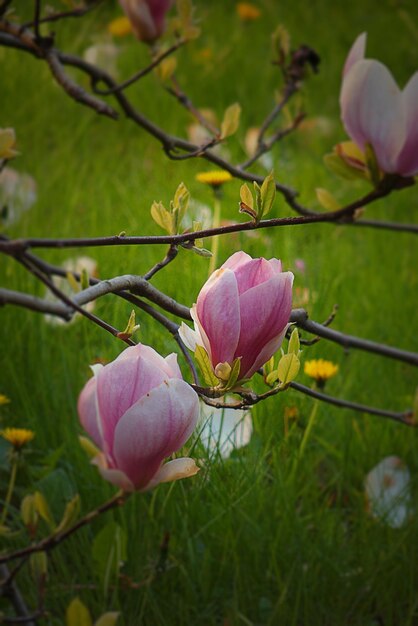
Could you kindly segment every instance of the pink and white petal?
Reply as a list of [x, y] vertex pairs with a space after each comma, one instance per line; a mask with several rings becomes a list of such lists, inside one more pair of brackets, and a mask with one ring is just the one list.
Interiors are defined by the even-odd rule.
[[191, 477], [197, 474], [200, 470], [194, 459], [187, 457], [183, 457], [172, 460], [164, 464], [146, 486], [144, 490], [148, 490], [153, 488], [162, 483], [172, 482], [181, 479]]
[[405, 142], [397, 158], [396, 167], [396, 172], [404, 176], [415, 176], [418, 172], [418, 71], [411, 78], [404, 89], [402, 95], [402, 100], [405, 120], [406, 132], [406, 137]]
[[372, 60], [361, 60], [354, 65], [344, 78], [340, 98], [342, 120], [348, 134], [363, 151], [368, 142], [373, 146], [380, 167], [384, 172], [391, 173], [396, 170], [396, 158], [405, 140], [405, 124], [401, 92], [388, 69], [378, 61]]
[[145, 487], [158, 470], [163, 459], [179, 449], [189, 438], [197, 423], [199, 412], [199, 405], [198, 396], [189, 385], [182, 380], [170, 379], [158, 387], [153, 389], [128, 410], [116, 426], [114, 440], [113, 455], [117, 467], [126, 473], [137, 489]]
[[166, 373], [168, 377], [182, 378], [181, 372], [177, 363], [177, 355], [173, 353], [163, 358], [156, 350], [149, 346], [144, 344], [137, 344], [136, 346], [130, 347], [124, 350], [119, 356], [117, 360], [120, 360], [125, 353], [127, 357], [142, 357], [149, 363], [162, 370]]
[[253, 287], [270, 279], [275, 273], [274, 269], [269, 261], [263, 258], [256, 258], [245, 264], [238, 267], [234, 270], [235, 277], [237, 281], [239, 296]]
[[118, 421], [137, 400], [159, 385], [168, 378], [167, 374], [157, 366], [142, 356], [134, 358], [117, 359], [103, 368], [97, 378], [97, 397], [104, 439], [108, 447], [106, 451], [110, 451], [113, 447], [113, 436], [115, 427]]
[[245, 376], [249, 378], [269, 360], [279, 349], [283, 342], [288, 326], [287, 324], [282, 332], [272, 339], [266, 344], [255, 358], [252, 366]]
[[281, 273], [282, 271], [282, 265], [281, 260], [274, 258], [273, 258], [268, 261], [274, 272], [275, 273]]
[[107, 464], [106, 459], [104, 454], [99, 454], [90, 462], [98, 467], [99, 472], [104, 479], [127, 492], [135, 491], [135, 488], [133, 484], [126, 475], [121, 470], [109, 468]]
[[229, 269], [234, 270], [239, 267], [253, 260], [251, 256], [246, 253], [242, 251], [239, 251], [230, 256], [224, 264], [222, 265], [220, 269]]
[[210, 288], [207, 288], [208, 282], [202, 289], [198, 297], [196, 305], [196, 311], [199, 327], [204, 329], [209, 342], [212, 365], [222, 362], [232, 362], [239, 338], [240, 326], [240, 318], [238, 288], [234, 272], [228, 269], [221, 269], [213, 274], [217, 274], [217, 279], [211, 283]]
[[240, 340], [234, 357], [242, 357], [241, 364], [240, 378], [245, 378], [249, 372], [253, 371], [256, 360], [264, 346], [281, 333], [288, 323], [292, 305], [292, 293], [293, 275], [290, 271], [275, 275], [268, 281], [251, 289], [240, 296], [241, 325]]
[[343, 70], [343, 76], [345, 76], [354, 64], [363, 59], [364, 59], [367, 39], [367, 34], [368, 33], [364, 32], [357, 37], [348, 54], [345, 63]]
[[96, 387], [97, 377], [93, 377], [88, 380], [79, 396], [77, 407], [81, 423], [83, 427], [90, 436], [96, 445], [101, 448], [103, 447], [103, 440], [101, 430], [100, 419], [97, 406]]
[[204, 345], [201, 343], [197, 340], [201, 338], [198, 333], [183, 322], [182, 322], [179, 329], [179, 335], [181, 339], [187, 348], [193, 352], [195, 352], [197, 345]]

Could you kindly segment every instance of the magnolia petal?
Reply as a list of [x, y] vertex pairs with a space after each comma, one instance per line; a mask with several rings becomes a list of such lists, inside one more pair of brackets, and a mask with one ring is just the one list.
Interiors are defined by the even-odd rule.
[[233, 271], [229, 269], [221, 269], [214, 272], [202, 289], [198, 297], [196, 305], [196, 311], [200, 328], [203, 328], [208, 339], [212, 364], [223, 362], [232, 362], [239, 339], [240, 325], [240, 314], [237, 282]]
[[274, 273], [281, 273], [282, 271], [282, 265], [281, 260], [274, 258], [273, 258], [268, 261], [268, 262], [273, 270]]
[[[165, 372], [152, 362], [142, 356], [143, 350], [129, 353], [132, 355], [141, 354], [135, 358], [119, 358], [105, 366], [99, 373], [97, 377], [97, 397], [104, 439], [110, 451], [113, 446], [113, 436], [116, 425], [125, 412], [142, 397], [169, 377]], [[133, 350], [137, 349], [136, 345]]]
[[198, 340], [198, 333], [183, 322], [182, 321], [178, 332], [181, 339], [187, 348], [193, 352], [195, 352], [197, 345], [201, 345]]
[[276, 336], [272, 339], [266, 344], [255, 358], [252, 366], [247, 373], [245, 377], [249, 378], [269, 360], [279, 349], [283, 341], [287, 331], [288, 325], [286, 325], [283, 331]]
[[145, 490], [151, 489], [162, 483], [172, 482], [181, 479], [191, 477], [197, 474], [200, 470], [194, 459], [187, 457], [183, 457], [172, 460], [164, 464], [155, 475], [145, 488]]
[[368, 33], [364, 32], [359, 35], [353, 44], [347, 56], [343, 70], [343, 76], [345, 76], [349, 71], [354, 64], [363, 59], [364, 59], [367, 39], [367, 34]]
[[113, 452], [116, 466], [126, 473], [137, 489], [145, 487], [156, 473], [164, 459], [182, 446], [190, 436], [196, 425], [199, 412], [198, 396], [188, 384], [182, 380], [174, 379], [169, 379], [138, 400], [122, 417], [115, 428]]
[[128, 492], [135, 491], [135, 487], [128, 477], [121, 470], [117, 469], [113, 469], [109, 468], [107, 464], [105, 455], [101, 453], [94, 458], [91, 462], [92, 464], [97, 466], [99, 472], [104, 479], [116, 486]]
[[242, 251], [239, 251], [230, 256], [227, 260], [221, 267], [220, 270], [225, 268], [233, 270], [237, 269], [240, 266], [249, 262], [253, 260], [251, 256], [246, 253]]
[[136, 358], [141, 357], [151, 364], [162, 370], [171, 378], [182, 378], [181, 372], [177, 362], [177, 355], [173, 353], [164, 358], [153, 348], [147, 345], [139, 343], [135, 346], [130, 347], [124, 350], [116, 359], [118, 361], [128, 358]]
[[344, 78], [340, 98], [342, 120], [348, 134], [363, 151], [367, 143], [371, 144], [375, 152], [380, 168], [385, 172], [391, 173], [396, 170], [396, 158], [405, 140], [405, 123], [401, 93], [389, 70], [381, 63], [374, 60], [365, 59], [354, 64]]
[[230, 409], [226, 408], [217, 409], [209, 406], [202, 402], [201, 405], [201, 420], [202, 428], [199, 434], [199, 438], [202, 444], [210, 451], [218, 451], [222, 458], [227, 459], [234, 449], [240, 448], [247, 445], [251, 440], [253, 429], [252, 418], [249, 410]]
[[404, 525], [411, 513], [410, 474], [408, 469], [399, 457], [393, 456], [385, 458], [370, 471], [365, 480], [365, 488], [369, 509], [372, 516], [385, 522], [393, 528], [398, 528]]
[[402, 95], [402, 99], [404, 111], [406, 128], [406, 140], [398, 156], [396, 166], [396, 172], [404, 176], [415, 176], [418, 172], [418, 71], [411, 78], [404, 89]]
[[246, 378], [249, 372], [253, 372], [257, 358], [265, 346], [282, 333], [288, 323], [291, 311], [293, 275], [290, 271], [275, 275], [269, 280], [249, 290], [240, 296], [241, 326], [240, 340], [236, 350], [235, 357], [242, 356], [240, 378]]
[[235, 268], [234, 272], [238, 287], [239, 296], [244, 293], [256, 285], [266, 282], [276, 274], [274, 268], [270, 262], [263, 258], [257, 258], [250, 261]]
[[97, 446], [102, 447], [103, 443], [99, 421], [100, 418], [97, 409], [96, 386], [97, 381], [96, 377], [92, 377], [88, 381], [81, 392], [79, 397], [77, 406], [81, 424]]

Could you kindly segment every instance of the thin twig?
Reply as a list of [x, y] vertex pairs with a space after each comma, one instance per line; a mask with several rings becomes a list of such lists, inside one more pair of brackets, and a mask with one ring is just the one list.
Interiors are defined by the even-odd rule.
[[98, 516], [116, 507], [122, 506], [130, 494], [128, 493], [119, 491], [115, 496], [87, 514], [67, 530], [61, 533], [51, 535], [37, 543], [15, 551], [0, 556], [0, 565], [16, 559], [25, 557], [31, 554], [39, 552], [49, 552], [81, 528], [92, 522]]
[[155, 59], [146, 67], [139, 71], [130, 78], [115, 86], [106, 90], [102, 90], [97, 87], [97, 83], [93, 82], [93, 89], [96, 94], [103, 96], [111, 95], [126, 89], [128, 87], [136, 82], [145, 76], [161, 64], [161, 62], [186, 43], [186, 40], [180, 39]]

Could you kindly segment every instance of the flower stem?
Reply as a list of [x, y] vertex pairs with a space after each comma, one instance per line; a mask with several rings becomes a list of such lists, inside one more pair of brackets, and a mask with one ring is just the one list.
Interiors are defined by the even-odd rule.
[[[214, 271], [217, 265], [219, 246], [219, 235], [217, 235], [212, 237], [212, 248], [211, 246], [212, 257], [210, 258], [208, 274], [210, 276]], [[215, 194], [214, 203], [214, 211], [213, 228], [217, 228], [220, 226], [221, 216], [221, 204], [219, 196], [216, 192]]]
[[319, 405], [319, 400], [315, 400], [313, 404], [311, 412], [309, 416], [308, 421], [297, 456], [294, 461], [291, 472], [291, 478], [293, 478], [300, 462], [304, 455], [305, 450], [310, 437], [314, 426]]
[[8, 510], [11, 500], [15, 484], [17, 472], [17, 464], [18, 466], [16, 455], [13, 459], [12, 466], [8, 488], [6, 496], [2, 513], [0, 519], [0, 526], [2, 526], [5, 522]]

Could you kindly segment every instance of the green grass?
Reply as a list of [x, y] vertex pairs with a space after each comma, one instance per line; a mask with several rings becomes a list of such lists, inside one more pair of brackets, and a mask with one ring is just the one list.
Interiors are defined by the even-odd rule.
[[[314, 430], [293, 477], [291, 473], [313, 403], [291, 390], [253, 408], [255, 430], [251, 444], [227, 461], [208, 460], [197, 477], [133, 497], [122, 510], [109, 514], [53, 552], [46, 602], [51, 615], [39, 623], [64, 624], [65, 607], [78, 594], [97, 618], [104, 610], [121, 610], [123, 626], [199, 624], [206, 625], [414, 625], [418, 623], [416, 548], [418, 544], [417, 517], [397, 531], [370, 519], [366, 511], [363, 487], [364, 475], [386, 455], [397, 454], [410, 466], [414, 506], [417, 502], [416, 432], [386, 421], [321, 404]], [[270, 63], [270, 32], [279, 21], [289, 28], [295, 46], [304, 42], [317, 49], [322, 58], [321, 71], [303, 86], [303, 105], [311, 117], [325, 117], [330, 123], [330, 132], [300, 131], [273, 150], [276, 177], [300, 190], [302, 201], [316, 209], [315, 187], [327, 187], [343, 203], [361, 195], [367, 187], [341, 183], [324, 168], [321, 157], [345, 136], [337, 115], [340, 71], [350, 44], [361, 30], [369, 31], [368, 55], [386, 62], [402, 85], [415, 70], [417, 35], [412, 2], [300, 2], [259, 0], [262, 16], [256, 23], [238, 24], [233, 3], [196, 1], [203, 32], [201, 38], [179, 53], [179, 78], [197, 106], [214, 108], [219, 117], [227, 105], [239, 99], [243, 108], [242, 128], [258, 125], [273, 104], [273, 93], [280, 85], [276, 69]], [[153, 199], [168, 202], [182, 179], [197, 200], [211, 205], [211, 192], [194, 181], [195, 172], [210, 168], [202, 161], [168, 162], [157, 143], [126, 120], [111, 122], [73, 102], [53, 83], [43, 63], [12, 50], [1, 50], [1, 127], [15, 127], [21, 153], [12, 166], [33, 175], [38, 184], [38, 203], [6, 233], [10, 236], [87, 236], [158, 233], [148, 214]], [[113, 489], [101, 481], [79, 446], [76, 399], [88, 375], [88, 364], [97, 358], [115, 358], [122, 346], [109, 335], [83, 319], [67, 327], [48, 327], [41, 316], [8, 306], [1, 309], [0, 393], [8, 394], [12, 403], [2, 410], [3, 424], [30, 427], [37, 432], [28, 466], [18, 473], [18, 497], [40, 485], [59, 517], [65, 498], [79, 491], [84, 513], [111, 495]], [[324, 320], [336, 302], [340, 306], [334, 328], [416, 351], [417, 260], [414, 236], [360, 228], [314, 225], [265, 231], [256, 239], [243, 234], [221, 240], [220, 261], [240, 247], [252, 255], [277, 256], [291, 270], [297, 257], [306, 260], [307, 276], [296, 275], [295, 286], [310, 288], [309, 313], [313, 319]], [[304, 351], [303, 358], [327, 357], [340, 364], [340, 373], [327, 385], [330, 394], [400, 411], [411, 405], [417, 380], [414, 369], [402, 364], [321, 342]], [[165, 571], [138, 589], [120, 587], [103, 594], [90, 557], [93, 536], [113, 517], [128, 533], [128, 557], [122, 571], [137, 583], [148, 578], [157, 565], [164, 533], [171, 534]], [[82, 252], [97, 257], [101, 279], [125, 273], [142, 273], [163, 256], [165, 248], [119, 248], [38, 252], [56, 264]], [[208, 261], [182, 249], [177, 260], [152, 282], [186, 305], [191, 305], [207, 275]], [[189, 120], [151, 76], [128, 91], [136, 105], [171, 132], [183, 133]], [[96, 16], [57, 27], [65, 50], [81, 53], [103, 29], [117, 8], [106, 4]], [[367, 208], [367, 217], [416, 222], [417, 189], [408, 189]], [[43, 289], [12, 260], [1, 258], [0, 277], [4, 286], [42, 295]], [[177, 349], [173, 339], [140, 312], [140, 339], [165, 354]], [[145, 50], [131, 39], [121, 41], [120, 73], [123, 78], [147, 62]], [[99, 316], [123, 329], [132, 307], [109, 295], [95, 307]], [[62, 451], [55, 464], [63, 479], [60, 494], [42, 475], [42, 460], [57, 449]], [[227, 184], [222, 205], [225, 219], [242, 219], [237, 210], [240, 181]], [[36, 601], [35, 587], [24, 571], [17, 580], [29, 604]], [[243, 159], [243, 131], [227, 143], [234, 160]], [[284, 431], [284, 408], [296, 405], [299, 421]], [[279, 197], [272, 212], [274, 216], [291, 214]], [[213, 61], [202, 63], [199, 50], [211, 48]], [[5, 491], [7, 475], [4, 469], [0, 477]], [[197, 443], [197, 459], [206, 454]], [[310, 384], [303, 373], [298, 380]], [[78, 588], [94, 584], [95, 590]]]

